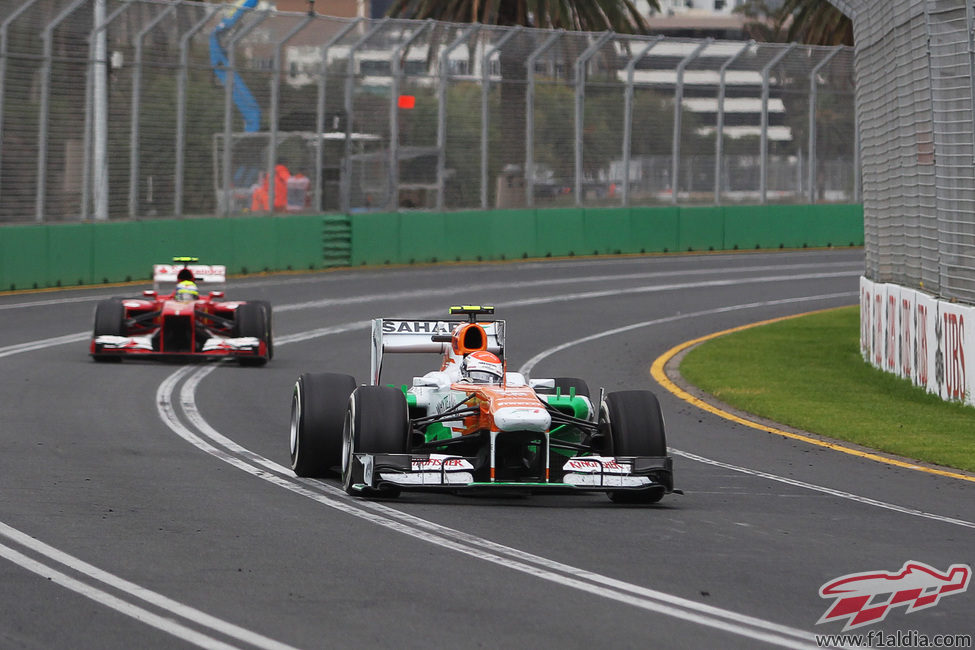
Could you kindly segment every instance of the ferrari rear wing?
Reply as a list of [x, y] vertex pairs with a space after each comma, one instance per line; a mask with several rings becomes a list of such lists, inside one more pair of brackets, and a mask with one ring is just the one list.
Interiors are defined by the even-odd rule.
[[154, 264], [153, 269], [153, 286], [156, 291], [164, 292], [172, 289], [178, 281], [180, 272], [185, 269], [192, 273], [193, 281], [199, 285], [201, 289], [206, 286], [208, 290], [222, 290], [226, 282], [226, 267], [222, 265], [211, 265], [194, 263], [198, 258], [184, 258], [176, 257], [171, 264]]
[[[372, 320], [371, 380], [373, 385], [378, 384], [382, 367], [383, 353], [436, 353], [443, 354], [450, 350], [450, 342], [433, 339], [451, 335], [456, 328], [469, 322], [469, 320], [449, 319], [428, 320], [385, 318], [377, 318]], [[477, 324], [483, 328], [487, 337], [487, 349], [503, 358], [504, 352], [504, 320], [482, 321], [478, 320]]]
[[226, 282], [226, 267], [222, 265], [188, 264], [155, 264], [153, 268], [153, 282], [158, 283], [176, 283], [178, 273], [185, 268], [192, 272], [196, 283], [211, 284], [222, 284]]

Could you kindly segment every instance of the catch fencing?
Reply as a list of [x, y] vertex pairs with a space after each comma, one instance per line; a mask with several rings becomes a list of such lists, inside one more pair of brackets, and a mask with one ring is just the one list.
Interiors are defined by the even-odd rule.
[[[253, 2], [220, 5], [174, 0], [28, 0], [0, 6], [0, 222], [49, 221], [292, 212], [489, 209], [533, 207], [858, 202], [860, 198], [852, 49], [558, 31], [399, 20], [342, 19], [246, 7]], [[280, 162], [291, 178], [271, 183]]]
[[844, 0], [846, 10], [853, 15], [857, 48], [858, 99], [862, 134], [866, 277], [875, 282], [887, 282], [947, 300], [975, 304], [975, 93], [975, 50], [972, 39], [975, 12], [971, 0]]

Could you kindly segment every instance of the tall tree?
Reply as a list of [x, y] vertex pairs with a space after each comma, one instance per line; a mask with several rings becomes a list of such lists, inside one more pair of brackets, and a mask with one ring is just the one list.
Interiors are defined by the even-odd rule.
[[784, 15], [791, 16], [792, 21], [788, 29], [788, 40], [819, 45], [853, 45], [853, 29], [852, 20], [844, 14], [827, 0], [786, 0], [779, 11]]
[[[632, 0], [396, 0], [388, 12], [390, 16], [418, 19], [433, 19], [454, 22], [475, 22], [498, 25], [518, 25], [542, 28], [555, 28], [583, 31], [600, 31], [611, 30], [624, 33], [645, 33], [648, 29], [646, 21], [636, 8]], [[658, 0], [650, 0], [651, 9], [659, 10]]]
[[736, 10], [752, 19], [748, 26], [752, 36], [758, 40], [771, 41], [792, 41], [815, 45], [853, 45], [853, 21], [827, 0], [785, 0], [779, 8], [773, 8], [764, 0], [749, 0]]

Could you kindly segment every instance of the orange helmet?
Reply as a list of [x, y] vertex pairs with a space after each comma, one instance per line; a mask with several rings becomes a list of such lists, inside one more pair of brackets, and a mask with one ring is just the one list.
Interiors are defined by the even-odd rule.
[[503, 376], [503, 365], [498, 355], [482, 350], [473, 352], [464, 358], [461, 368], [462, 375], [473, 382], [481, 383], [500, 384]]

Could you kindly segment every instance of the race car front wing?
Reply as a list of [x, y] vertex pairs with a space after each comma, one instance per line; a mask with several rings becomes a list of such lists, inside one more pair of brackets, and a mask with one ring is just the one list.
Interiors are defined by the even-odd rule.
[[560, 481], [513, 480], [476, 481], [477, 469], [470, 458], [439, 454], [386, 454], [356, 453], [352, 461], [361, 464], [363, 481], [352, 486], [356, 491], [379, 490], [385, 487], [396, 487], [404, 490], [457, 491], [468, 489], [483, 490], [507, 488], [518, 488], [533, 492], [604, 492], [626, 490], [664, 489], [667, 493], [673, 491], [672, 458], [668, 456], [654, 457], [622, 457], [582, 456], [569, 458], [562, 467], [563, 473]]

